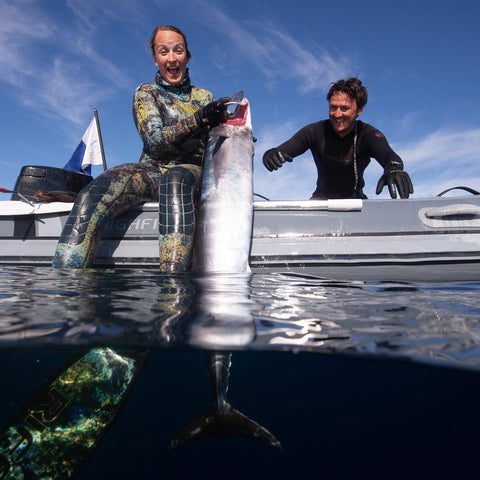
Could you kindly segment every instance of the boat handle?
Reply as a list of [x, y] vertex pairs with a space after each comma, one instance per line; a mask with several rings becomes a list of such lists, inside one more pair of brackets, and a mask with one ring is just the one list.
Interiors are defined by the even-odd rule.
[[457, 217], [463, 217], [470, 220], [473, 219], [480, 218], [480, 207], [475, 205], [467, 204], [459, 204], [455, 205], [451, 205], [444, 207], [436, 207], [428, 209], [425, 213], [425, 217], [430, 218], [438, 218], [455, 217], [455, 219], [460, 219]]

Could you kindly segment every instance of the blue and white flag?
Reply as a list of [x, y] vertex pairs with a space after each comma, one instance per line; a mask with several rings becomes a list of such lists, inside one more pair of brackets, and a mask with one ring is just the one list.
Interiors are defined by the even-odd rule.
[[63, 169], [76, 171], [90, 175], [91, 173], [91, 165], [101, 165], [103, 164], [100, 140], [99, 137], [96, 117], [94, 116], [83, 136], [80, 143]]

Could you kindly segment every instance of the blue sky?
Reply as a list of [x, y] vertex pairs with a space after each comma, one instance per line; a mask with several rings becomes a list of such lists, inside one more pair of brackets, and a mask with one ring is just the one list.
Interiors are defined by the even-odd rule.
[[[68, 161], [93, 116], [93, 107], [98, 109], [108, 167], [138, 161], [142, 146], [131, 117], [132, 94], [139, 83], [153, 81], [156, 70], [145, 44], [156, 24], [174, 24], [186, 32], [193, 57], [189, 65], [192, 84], [210, 89], [217, 98], [243, 90], [250, 101], [256, 142], [254, 191], [273, 199], [308, 199], [315, 186], [316, 172], [309, 152], [270, 174], [261, 161], [264, 151], [283, 142], [304, 125], [328, 117], [326, 94], [331, 83], [343, 77], [358, 76], [369, 89], [369, 101], [360, 119], [379, 128], [403, 160], [415, 186], [415, 198], [435, 195], [447, 187], [461, 185], [480, 189], [480, 98], [478, 87], [480, 64], [478, 59], [480, 3], [469, 1], [444, 2], [411, 0], [322, 2], [318, 1], [244, 0], [240, 1], [214, 0], [1, 0], [0, 5], [0, 149], [1, 187], [12, 188], [22, 165], [47, 165], [61, 167]], [[389, 197], [385, 192], [379, 197], [373, 193], [382, 169], [373, 160], [366, 173], [366, 193], [371, 198]], [[93, 174], [101, 173], [101, 167], [94, 167]]]

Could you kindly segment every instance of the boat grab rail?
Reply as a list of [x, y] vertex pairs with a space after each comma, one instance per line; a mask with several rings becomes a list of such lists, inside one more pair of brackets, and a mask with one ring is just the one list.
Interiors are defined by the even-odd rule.
[[317, 210], [340, 211], [358, 211], [362, 210], [363, 204], [363, 199], [330, 199], [328, 200], [307, 200], [297, 201], [293, 200], [281, 201], [267, 201], [253, 202], [254, 210], [257, 211], [285, 210]]
[[426, 225], [432, 227], [480, 227], [480, 206], [469, 204], [454, 204], [440, 207], [428, 207], [419, 210], [418, 215], [420, 220]]

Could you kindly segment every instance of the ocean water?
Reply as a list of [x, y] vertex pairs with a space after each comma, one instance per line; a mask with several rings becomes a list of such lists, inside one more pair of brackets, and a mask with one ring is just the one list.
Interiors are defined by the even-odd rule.
[[[477, 472], [477, 447], [480, 435], [480, 283], [419, 284], [392, 282], [347, 282], [290, 274], [206, 275], [188, 273], [169, 275], [147, 270], [58, 270], [34, 267], [5, 267], [0, 270], [0, 366], [2, 377], [0, 404], [0, 478], [68, 478], [92, 479], [155, 478], [267, 478], [283, 475], [347, 478], [465, 478]], [[230, 373], [221, 380], [228, 383], [228, 399], [234, 407], [269, 431], [280, 443], [281, 449], [238, 434], [208, 435], [173, 450], [168, 448], [173, 438], [206, 410], [213, 397], [206, 359], [211, 351], [231, 355]]]

